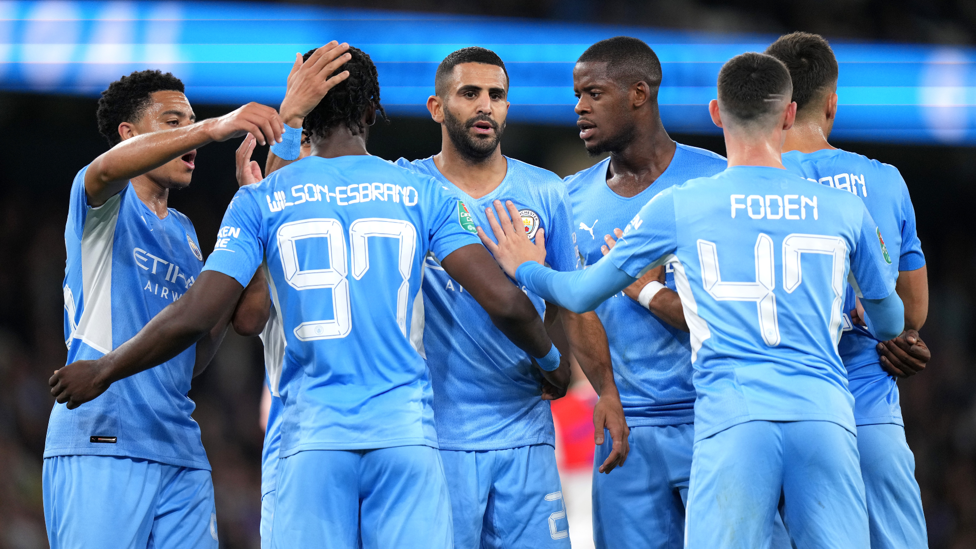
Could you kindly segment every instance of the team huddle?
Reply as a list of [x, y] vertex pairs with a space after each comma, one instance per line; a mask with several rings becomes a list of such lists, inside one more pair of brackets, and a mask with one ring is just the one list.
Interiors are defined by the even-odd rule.
[[[264, 341], [269, 409], [262, 462], [261, 541], [263, 548], [529, 548], [570, 546], [549, 401], [563, 397], [577, 364], [600, 398], [594, 410], [593, 527], [597, 548], [923, 548], [928, 544], [913, 455], [906, 442], [896, 379], [922, 371], [931, 355], [918, 334], [929, 308], [925, 264], [906, 183], [894, 167], [831, 146], [827, 141], [837, 112], [838, 65], [828, 42], [816, 35], [793, 32], [760, 53], [739, 54], [722, 66], [709, 116], [724, 132], [727, 157], [672, 141], [661, 122], [657, 98], [663, 69], [653, 50], [637, 38], [614, 37], [589, 46], [572, 69], [580, 135], [587, 152], [610, 156], [567, 179], [502, 154], [510, 80], [502, 58], [482, 47], [455, 50], [440, 63], [427, 107], [442, 133], [441, 151], [426, 159], [386, 161], [366, 151], [370, 126], [385, 119], [376, 68], [366, 52], [336, 41], [296, 57], [279, 110], [251, 103], [221, 117], [197, 122], [178, 78], [158, 71], [137, 71], [111, 84], [98, 103], [99, 129], [112, 147], [79, 172], [72, 186], [66, 231], [65, 328], [68, 363], [50, 378], [53, 408], [44, 453], [44, 509], [51, 548], [218, 548], [213, 484], [188, 390], [211, 360], [228, 328]], [[198, 147], [244, 135], [237, 157], [238, 192], [228, 206], [213, 251], [205, 260], [191, 220], [167, 206], [168, 191], [189, 186]], [[249, 159], [258, 145], [272, 145], [265, 169]]]

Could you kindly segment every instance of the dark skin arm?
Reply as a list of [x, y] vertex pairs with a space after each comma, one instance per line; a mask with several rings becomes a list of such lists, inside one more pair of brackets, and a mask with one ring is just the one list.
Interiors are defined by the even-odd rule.
[[235, 332], [242, 336], [251, 337], [260, 335], [264, 329], [270, 316], [271, 299], [268, 284], [263, 269], [259, 268], [244, 291], [233, 314], [232, 321]]
[[[679, 330], [686, 332], [690, 331], [685, 320], [680, 298], [676, 292], [667, 288], [663, 288], [654, 295], [649, 304], [650, 311], [661, 320]], [[663, 284], [665, 280], [665, 267], [661, 266], [650, 270], [628, 287], [624, 289], [624, 294], [635, 301], [638, 301], [639, 294], [647, 284], [653, 281], [657, 281]], [[607, 255], [617, 242], [613, 236], [605, 235], [606, 244], [601, 247], [602, 255]], [[613, 231], [618, 240], [624, 233], [618, 228]]]
[[232, 277], [213, 271], [204, 271], [184, 296], [161, 311], [134, 337], [111, 352], [96, 360], [77, 361], [56, 371], [49, 381], [52, 396], [72, 410], [100, 395], [114, 382], [133, 375], [169, 360], [209, 335], [222, 320], [230, 318], [244, 288]]
[[613, 443], [611, 452], [598, 470], [603, 473], [609, 473], [615, 468], [624, 464], [629, 453], [629, 430], [613, 375], [610, 353], [604, 327], [595, 312], [579, 314], [547, 304], [547, 322], [550, 310], [555, 311], [555, 319], [549, 333], [562, 354], [576, 360], [599, 397], [593, 416], [595, 444], [602, 445], [605, 440], [604, 430], [609, 431]]
[[[482, 245], [472, 244], [460, 248], [441, 260], [441, 265], [450, 276], [464, 287], [489, 315], [494, 325], [517, 346], [534, 358], [544, 357], [550, 351], [552, 344], [542, 320], [526, 295], [506, 277], [486, 249]], [[567, 372], [560, 368], [553, 372], [540, 371], [548, 382], [564, 391], [569, 381]]]

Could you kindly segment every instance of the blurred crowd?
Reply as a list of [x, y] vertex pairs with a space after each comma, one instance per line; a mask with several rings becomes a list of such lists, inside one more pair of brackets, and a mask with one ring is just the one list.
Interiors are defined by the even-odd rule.
[[[0, 549], [46, 548], [41, 496], [42, 455], [47, 421], [54, 400], [48, 394], [47, 379], [65, 360], [63, 321], [64, 226], [69, 185], [76, 172], [107, 148], [94, 127], [95, 101], [90, 99], [0, 94], [0, 127], [15, 130], [0, 132], [3, 168], [0, 172], [0, 472]], [[909, 442], [915, 453], [932, 548], [940, 549], [976, 548], [976, 375], [967, 353], [974, 352], [973, 318], [976, 228], [971, 222], [971, 205], [976, 203], [976, 170], [971, 149], [837, 143], [900, 167], [908, 182], [918, 214], [918, 227], [930, 268], [931, 306], [928, 323], [921, 333], [934, 354], [927, 371], [900, 384]], [[227, 548], [258, 548], [260, 450], [262, 439], [258, 414], [263, 373], [260, 342], [230, 334], [210, 368], [195, 380], [191, 395], [198, 405], [195, 413], [213, 469], [221, 545]], [[560, 437], [558, 447], [573, 540], [589, 537], [588, 479], [591, 471], [592, 425], [588, 414], [594, 399], [584, 383], [554, 407]], [[195, 222], [204, 252], [212, 248], [221, 215], [234, 192], [233, 152], [238, 143], [213, 144], [200, 151], [192, 187], [171, 197], [171, 204]], [[504, 153], [567, 175], [594, 162], [583, 151], [572, 128], [511, 125], [502, 144]], [[386, 158], [427, 156], [438, 151], [440, 129], [427, 119], [399, 119], [375, 129], [370, 145], [373, 153]], [[724, 153], [721, 137], [674, 136], [679, 141]], [[196, 107], [198, 118], [222, 114], [227, 109]], [[626, 466], [612, 474], [627, 475]]]

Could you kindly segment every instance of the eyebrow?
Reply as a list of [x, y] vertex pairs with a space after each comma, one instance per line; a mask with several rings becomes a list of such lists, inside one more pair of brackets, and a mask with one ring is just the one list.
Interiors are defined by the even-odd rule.
[[[171, 115], [175, 115], [182, 118], [186, 118], [187, 116], [185, 112], [178, 110], [168, 110], [160, 114], [160, 116]], [[191, 113], [188, 118], [192, 121], [196, 120], [196, 115]]]
[[[480, 86], [472, 84], [467, 85], [463, 85], [458, 89], [458, 93], [463, 93], [469, 91], [476, 91], [481, 92], [484, 88]], [[507, 95], [507, 91], [501, 87], [488, 87], [488, 93], [499, 93], [503, 95]]]

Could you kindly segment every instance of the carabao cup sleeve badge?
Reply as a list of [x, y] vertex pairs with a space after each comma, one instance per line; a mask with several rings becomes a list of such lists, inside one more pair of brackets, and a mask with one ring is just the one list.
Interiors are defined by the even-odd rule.
[[476, 225], [470, 212], [462, 201], [458, 200], [457, 206], [458, 210], [458, 221], [463, 230], [475, 234], [477, 234]]

